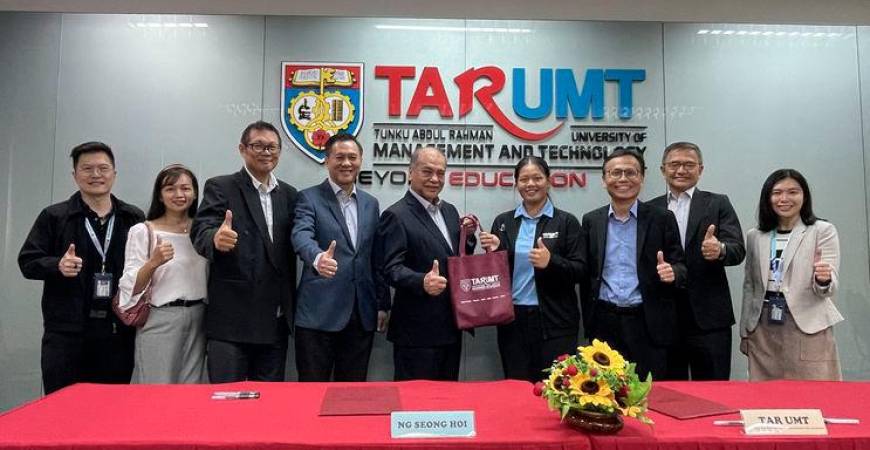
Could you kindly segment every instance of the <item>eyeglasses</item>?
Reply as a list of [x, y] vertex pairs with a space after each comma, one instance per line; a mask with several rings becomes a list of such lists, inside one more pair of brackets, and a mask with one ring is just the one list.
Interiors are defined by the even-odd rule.
[[614, 180], [620, 180], [624, 175], [626, 179], [633, 180], [637, 180], [641, 174], [635, 169], [612, 169], [607, 171], [607, 175], [609, 179]]
[[247, 147], [251, 149], [258, 154], [263, 154], [267, 152], [267, 151], [271, 154], [276, 154], [280, 152], [281, 148], [278, 146], [271, 145], [260, 143], [252, 143], [250, 144], [246, 144]]
[[76, 169], [76, 171], [86, 174], [105, 175], [111, 172], [114, 169], [108, 165], [101, 165], [99, 166], [84, 166], [80, 168]]
[[444, 179], [446, 172], [443, 170], [435, 170], [428, 168], [416, 169], [416, 171], [425, 179], [430, 179], [436, 177], [439, 179]]
[[699, 167], [698, 163], [690, 161], [686, 162], [681, 162], [675, 161], [673, 162], [669, 162], [664, 165], [668, 170], [676, 172], [681, 168], [687, 171], [693, 171]]

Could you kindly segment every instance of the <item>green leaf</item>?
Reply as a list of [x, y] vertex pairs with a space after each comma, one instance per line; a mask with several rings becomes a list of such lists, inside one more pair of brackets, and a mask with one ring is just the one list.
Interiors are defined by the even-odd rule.
[[629, 392], [626, 400], [629, 405], [638, 405], [645, 401], [652, 387], [652, 379], [651, 375], [648, 375], [646, 381], [642, 382], [631, 383], [629, 386]]

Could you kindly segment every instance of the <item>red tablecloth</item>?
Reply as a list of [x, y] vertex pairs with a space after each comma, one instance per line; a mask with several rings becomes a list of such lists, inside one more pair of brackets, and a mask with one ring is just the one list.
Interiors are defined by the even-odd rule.
[[[616, 436], [587, 436], [560, 424], [556, 413], [548, 411], [544, 401], [531, 395], [531, 384], [515, 381], [468, 383], [415, 382], [366, 384], [398, 386], [403, 410], [476, 410], [477, 437], [458, 439], [390, 439], [389, 416], [343, 417], [321, 417], [317, 416], [325, 388], [347, 384], [255, 383], [188, 386], [106, 386], [85, 384], [73, 386], [0, 416], [0, 448], [124, 449], [129, 448], [215, 449], [224, 448], [312, 449], [357, 448], [461, 449], [660, 450], [870, 450], [870, 383], [796, 382], [743, 383], [738, 382], [655, 383], [737, 408], [820, 408], [825, 416], [859, 418], [861, 425], [828, 425], [830, 436], [807, 437], [745, 437], [740, 427], [713, 427], [713, 419], [739, 419], [737, 414], [680, 421], [651, 411], [654, 429], [628, 418], [625, 429]], [[209, 396], [216, 390], [260, 390], [260, 400], [212, 401]]]
[[[532, 396], [532, 384], [516, 381], [453, 383], [417, 381], [398, 383], [370, 383], [366, 385], [397, 385], [403, 410], [475, 410], [477, 436], [473, 438], [427, 439], [390, 439], [390, 416], [318, 417], [321, 401], [327, 387], [347, 384], [301, 383], [239, 383], [219, 385], [172, 386], [115, 386], [84, 384], [72, 386], [0, 416], [0, 448], [126, 449], [130, 448], [197, 449], [332, 449], [339, 448], [372, 449], [385, 447], [423, 449], [524, 449], [591, 450], [586, 436], [560, 424], [557, 413], [548, 411], [544, 401]], [[211, 393], [218, 390], [256, 390], [262, 392], [259, 400], [210, 400]]]
[[777, 437], [744, 436], [741, 427], [712, 426], [713, 420], [740, 419], [739, 414], [734, 414], [686, 420], [678, 420], [652, 411], [650, 417], [657, 423], [653, 429], [634, 420], [626, 420], [626, 427], [616, 436], [589, 436], [595, 450], [639, 450], [643, 449], [672, 450], [723, 450], [727, 449], [758, 450], [870, 450], [870, 382], [818, 382], [777, 381], [759, 383], [735, 382], [655, 382], [653, 389], [658, 385], [721, 403], [737, 409], [774, 409], [779, 408], [820, 409], [825, 417], [859, 418], [860, 425], [828, 425], [829, 436]]

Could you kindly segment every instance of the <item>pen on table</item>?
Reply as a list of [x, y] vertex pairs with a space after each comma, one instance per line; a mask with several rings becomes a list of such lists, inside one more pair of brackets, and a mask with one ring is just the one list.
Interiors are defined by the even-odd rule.
[[248, 399], [257, 399], [260, 397], [260, 393], [257, 391], [217, 391], [212, 394], [211, 398], [217, 400], [225, 400]]
[[[853, 418], [824, 418], [824, 421], [828, 424], [860, 424], [860, 420]], [[712, 425], [719, 426], [741, 426], [745, 423], [741, 420], [714, 420]]]

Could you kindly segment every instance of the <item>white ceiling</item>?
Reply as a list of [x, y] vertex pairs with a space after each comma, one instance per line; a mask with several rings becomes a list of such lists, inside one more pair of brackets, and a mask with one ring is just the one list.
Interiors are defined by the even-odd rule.
[[91, 13], [237, 14], [264, 15], [303, 15], [326, 16], [497, 19], [598, 20], [684, 22], [771, 23], [808, 24], [870, 25], [870, 0], [633, 0], [330, 0], [249, 0], [243, 1], [221, 0], [0, 0], [0, 11], [76, 12]]

